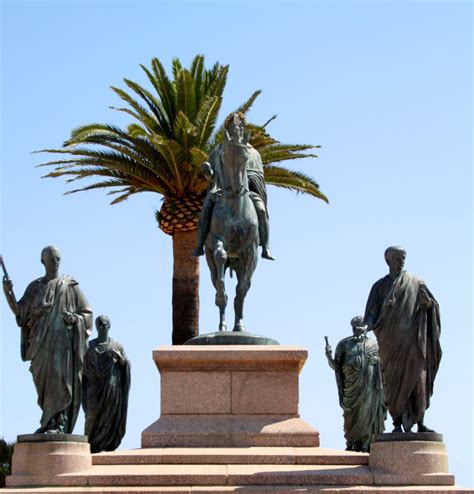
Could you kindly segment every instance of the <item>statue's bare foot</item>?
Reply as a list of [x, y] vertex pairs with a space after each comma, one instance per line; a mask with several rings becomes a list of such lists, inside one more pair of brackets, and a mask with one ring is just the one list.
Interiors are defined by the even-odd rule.
[[418, 432], [423, 433], [423, 432], [434, 433], [435, 431], [429, 428], [423, 424], [418, 424]]
[[204, 251], [203, 247], [196, 247], [196, 248], [193, 253], [194, 258], [195, 257], [199, 257], [203, 255], [204, 255]]
[[264, 248], [262, 251], [262, 258], [270, 260], [275, 260], [275, 259], [272, 255], [269, 249], [270, 248]]

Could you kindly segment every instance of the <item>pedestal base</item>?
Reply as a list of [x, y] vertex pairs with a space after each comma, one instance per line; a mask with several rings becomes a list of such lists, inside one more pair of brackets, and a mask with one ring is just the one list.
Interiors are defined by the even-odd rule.
[[319, 445], [319, 433], [299, 417], [298, 410], [299, 399], [298, 378], [307, 356], [306, 350], [297, 347], [233, 345], [227, 346], [199, 346], [163, 347], [153, 352], [153, 357], [161, 375], [161, 418], [142, 432], [142, 447], [230, 447], [271, 446], [310, 447]]
[[277, 341], [271, 338], [250, 333], [244, 331], [240, 332], [230, 331], [219, 331], [211, 333], [199, 335], [187, 341], [184, 345], [280, 345]]
[[201, 448], [214, 447], [224, 448], [235, 447], [310, 447], [319, 445], [319, 437], [315, 429], [298, 417], [290, 416], [286, 418], [281, 416], [267, 415], [260, 416], [256, 415], [244, 416], [214, 415], [198, 416], [200, 415], [175, 416], [165, 415], [142, 432], [142, 447], [197, 447]]
[[87, 436], [67, 434], [30, 434], [18, 436], [12, 459], [12, 475], [6, 478], [6, 486], [59, 485], [58, 476], [65, 474], [72, 474], [92, 469], [92, 459]]
[[442, 435], [434, 433], [390, 433], [378, 435], [372, 443], [369, 459], [369, 466], [373, 472], [375, 484], [406, 485], [454, 485], [454, 476], [448, 473], [448, 458], [445, 446], [442, 440]]

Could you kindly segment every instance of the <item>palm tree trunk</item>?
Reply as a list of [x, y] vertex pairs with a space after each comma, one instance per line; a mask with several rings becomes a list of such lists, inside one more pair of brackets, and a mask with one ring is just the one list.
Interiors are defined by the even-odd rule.
[[173, 257], [174, 261], [173, 272], [172, 301], [172, 317], [173, 321], [172, 340], [172, 345], [182, 345], [189, 339], [199, 334], [199, 258], [193, 256], [193, 252], [196, 246], [197, 232], [195, 230], [188, 232], [175, 232], [173, 236]]

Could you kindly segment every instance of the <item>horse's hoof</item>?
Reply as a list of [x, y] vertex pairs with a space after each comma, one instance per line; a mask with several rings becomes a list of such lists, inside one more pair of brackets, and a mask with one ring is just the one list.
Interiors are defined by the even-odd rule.
[[237, 323], [234, 328], [233, 331], [236, 332], [243, 332], [245, 331], [245, 327], [243, 323]]
[[227, 331], [227, 326], [225, 324], [221, 324], [219, 327], [219, 330], [220, 332]]

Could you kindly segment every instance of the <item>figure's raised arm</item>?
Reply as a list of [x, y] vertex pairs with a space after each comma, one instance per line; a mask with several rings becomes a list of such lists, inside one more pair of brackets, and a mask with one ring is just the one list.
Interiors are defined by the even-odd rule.
[[4, 274], [3, 279], [3, 288], [8, 304], [15, 316], [19, 316], [19, 310], [20, 310], [13, 291], [13, 283], [10, 278], [7, 272], [2, 256], [0, 256], [0, 263]]
[[334, 370], [336, 369], [336, 366], [334, 360], [332, 356], [332, 349], [329, 343], [328, 338], [327, 336], [324, 336], [326, 344], [325, 349], [326, 358], [327, 358], [329, 366]]

